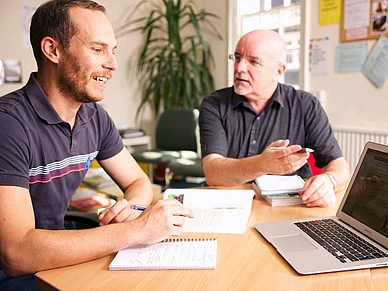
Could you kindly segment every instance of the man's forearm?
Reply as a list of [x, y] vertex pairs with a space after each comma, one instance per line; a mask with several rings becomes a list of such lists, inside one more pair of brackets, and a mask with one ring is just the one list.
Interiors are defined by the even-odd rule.
[[18, 276], [33, 273], [42, 270], [70, 265], [88, 261], [105, 256], [130, 245], [138, 243], [137, 229], [135, 229], [135, 223], [126, 223], [114, 224], [107, 226], [83, 230], [50, 230], [32, 229], [27, 232], [22, 241], [20, 246], [13, 244], [8, 248], [7, 252], [3, 255], [3, 259], [7, 257], [12, 259], [6, 260], [8, 264], [2, 264], [2, 268], [9, 276]]
[[220, 157], [205, 157], [203, 161], [203, 166], [206, 178], [206, 184], [213, 186], [236, 186], [244, 184], [249, 182], [253, 180], [260, 175], [259, 168], [254, 160], [257, 156], [255, 157], [246, 158], [240, 159], [236, 159]]
[[124, 190], [124, 198], [130, 202], [132, 204], [143, 204], [148, 205], [153, 202], [154, 196], [154, 192], [153, 187], [148, 178], [148, 176], [144, 182], [144, 177], [143, 179], [139, 179], [137, 180]]

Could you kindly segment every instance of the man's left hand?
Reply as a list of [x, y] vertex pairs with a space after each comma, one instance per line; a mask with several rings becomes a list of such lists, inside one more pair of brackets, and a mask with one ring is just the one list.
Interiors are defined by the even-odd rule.
[[306, 181], [304, 186], [299, 192], [302, 196], [303, 203], [310, 207], [319, 206], [323, 207], [334, 204], [336, 201], [336, 197], [334, 189], [333, 184], [327, 174], [321, 174], [312, 177]]
[[118, 223], [126, 221], [128, 221], [136, 219], [141, 213], [141, 211], [137, 210], [131, 208], [131, 204], [126, 199], [122, 199], [122, 200], [117, 201], [113, 206], [104, 210], [99, 213], [98, 218], [100, 221], [100, 225], [106, 225], [112, 223]]

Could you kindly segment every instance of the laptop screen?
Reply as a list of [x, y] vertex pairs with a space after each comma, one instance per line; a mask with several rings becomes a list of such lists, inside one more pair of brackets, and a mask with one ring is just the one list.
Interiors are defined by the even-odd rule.
[[372, 229], [388, 238], [388, 154], [383, 152], [371, 149], [367, 149], [365, 156], [359, 168], [357, 176], [355, 178], [346, 200], [343, 206], [342, 211]]

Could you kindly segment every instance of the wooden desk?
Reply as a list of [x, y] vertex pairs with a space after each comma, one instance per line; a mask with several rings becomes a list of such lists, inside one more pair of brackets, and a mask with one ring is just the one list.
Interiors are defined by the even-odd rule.
[[109, 271], [108, 266], [115, 255], [112, 255], [93, 261], [73, 266], [39, 272], [35, 275], [35, 280], [38, 287], [44, 290], [175, 290], [286, 290], [312, 290], [316, 291], [341, 290], [379, 291], [387, 290], [388, 282], [388, 268], [350, 271], [313, 275], [300, 275], [294, 271], [276, 251], [254, 228], [254, 223], [289, 219], [330, 215], [334, 215], [340, 202], [333, 206], [325, 208], [309, 208], [302, 206], [272, 207], [260, 198], [254, 199], [250, 219], [245, 234], [204, 234], [186, 233], [183, 237], [198, 238], [215, 237], [218, 241], [218, 255], [217, 268], [213, 270], [163, 270], [141, 271]]

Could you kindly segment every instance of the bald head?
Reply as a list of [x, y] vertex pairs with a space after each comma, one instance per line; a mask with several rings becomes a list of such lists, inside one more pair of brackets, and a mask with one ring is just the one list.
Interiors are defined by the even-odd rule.
[[236, 47], [236, 51], [241, 48], [248, 48], [251, 50], [257, 51], [257, 55], [261, 58], [266, 61], [271, 61], [278, 62], [282, 64], [286, 64], [286, 58], [287, 54], [284, 40], [275, 32], [271, 30], [264, 30], [258, 29], [250, 32], [241, 37]]
[[236, 47], [234, 55], [234, 89], [237, 94], [245, 96], [254, 108], [259, 112], [263, 109], [266, 103], [271, 97], [277, 88], [279, 80], [285, 71], [286, 59], [287, 53], [285, 43], [278, 34], [273, 31], [267, 30], [254, 30], [244, 35], [239, 41]]

